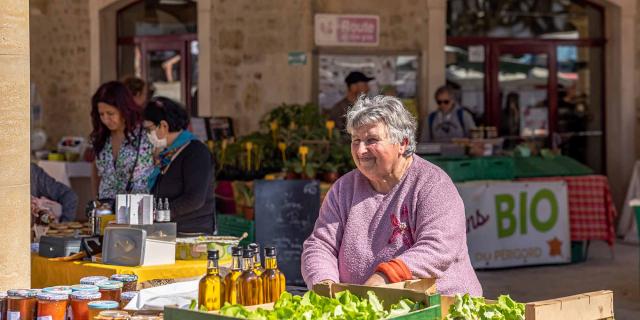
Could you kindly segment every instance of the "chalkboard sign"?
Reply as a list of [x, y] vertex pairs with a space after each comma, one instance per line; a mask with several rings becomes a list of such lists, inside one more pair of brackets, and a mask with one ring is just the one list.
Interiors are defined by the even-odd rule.
[[255, 216], [256, 242], [263, 246], [268, 245], [274, 245], [277, 249], [278, 267], [285, 274], [288, 285], [305, 286], [301, 273], [301, 257], [303, 243], [311, 233], [318, 217], [320, 205], [320, 190], [318, 181], [312, 180], [277, 180], [273, 181], [259, 180], [254, 184], [255, 200]]

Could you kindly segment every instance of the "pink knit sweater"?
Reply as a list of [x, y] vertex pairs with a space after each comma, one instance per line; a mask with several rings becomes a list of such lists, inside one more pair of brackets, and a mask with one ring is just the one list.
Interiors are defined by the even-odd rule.
[[441, 169], [417, 156], [413, 156], [413, 162], [399, 183], [387, 194], [378, 193], [371, 186], [367, 178], [356, 169], [342, 177], [332, 186], [323, 203], [313, 232], [304, 244], [302, 256], [302, 276], [309, 287], [318, 282], [327, 279], [344, 283], [363, 284], [374, 272], [378, 264], [397, 258], [401, 259], [411, 271], [414, 278], [435, 278], [438, 291], [444, 294], [467, 293], [476, 296], [482, 296], [482, 289], [470, 262], [467, 245], [464, 206], [455, 186], [450, 179]]

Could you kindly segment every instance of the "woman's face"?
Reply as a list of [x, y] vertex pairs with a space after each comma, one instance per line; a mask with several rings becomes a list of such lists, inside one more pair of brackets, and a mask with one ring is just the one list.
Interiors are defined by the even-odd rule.
[[109, 104], [102, 102], [98, 102], [98, 110], [101, 122], [111, 131], [115, 131], [124, 130], [125, 126], [125, 121], [122, 116], [119, 110], [115, 107]]
[[406, 143], [400, 144], [394, 143], [389, 139], [387, 127], [384, 123], [379, 122], [374, 124], [362, 126], [353, 130], [352, 137], [351, 150], [352, 156], [357, 167], [365, 176], [371, 180], [378, 180], [387, 176], [392, 172], [406, 148]]

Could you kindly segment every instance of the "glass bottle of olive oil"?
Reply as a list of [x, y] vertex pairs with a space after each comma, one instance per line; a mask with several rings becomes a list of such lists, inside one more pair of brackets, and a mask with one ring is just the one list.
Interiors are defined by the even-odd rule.
[[265, 271], [262, 275], [264, 296], [264, 303], [275, 302], [286, 289], [286, 284], [285, 275], [277, 267], [276, 248], [271, 246], [272, 247], [265, 247]]
[[225, 294], [225, 302], [232, 304], [241, 304], [240, 295], [240, 277], [243, 271], [242, 260], [242, 248], [238, 246], [232, 248], [232, 264], [230, 272], [226, 276], [224, 280]]
[[208, 311], [219, 310], [224, 302], [224, 285], [223, 280], [219, 272], [219, 254], [218, 250], [209, 250], [208, 255], [207, 274], [200, 280], [199, 285], [198, 300], [199, 306], [207, 309]]
[[[240, 279], [240, 285], [241, 289], [240, 293], [241, 299], [241, 304], [245, 305], [245, 306], [261, 304], [263, 303], [263, 290], [262, 279], [255, 273], [255, 268], [249, 267], [242, 272]], [[243, 252], [243, 264], [251, 266], [253, 265], [254, 252], [250, 249], [245, 249]]]
[[254, 255], [253, 262], [253, 266], [254, 270], [259, 277], [263, 274], [265, 270], [263, 267], [261, 263], [260, 254], [260, 249], [259, 245], [255, 243], [251, 243], [248, 247], [249, 249], [253, 250]]

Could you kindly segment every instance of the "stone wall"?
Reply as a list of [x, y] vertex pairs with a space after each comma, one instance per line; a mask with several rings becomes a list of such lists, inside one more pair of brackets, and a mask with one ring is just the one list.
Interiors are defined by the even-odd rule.
[[[211, 33], [212, 37], [211, 52], [211, 108], [213, 115], [234, 117], [236, 133], [243, 134], [258, 128], [258, 122], [261, 116], [280, 103], [303, 103], [314, 101], [314, 86], [315, 68], [313, 56], [314, 52], [313, 15], [317, 13], [366, 14], [380, 15], [380, 46], [375, 48], [358, 48], [357, 52], [377, 51], [407, 51], [420, 52], [426, 47], [427, 31], [427, 6], [423, 1], [409, 0], [390, 2], [382, 0], [368, 1], [365, 7], [362, 3], [337, 0], [281, 0], [265, 2], [246, 0], [227, 1], [214, 0], [211, 10]], [[287, 65], [288, 52], [302, 51], [307, 53], [308, 61], [306, 65]]]
[[50, 146], [56, 144], [62, 136], [69, 135], [88, 136], [91, 130], [90, 113], [90, 99], [91, 95], [89, 83], [90, 72], [89, 49], [90, 42], [88, 0], [61, 0], [57, 1], [39, 0], [30, 0], [30, 9], [31, 81], [36, 84], [43, 106], [43, 119], [42, 123], [49, 137], [48, 142]]
[[214, 0], [211, 9], [211, 106], [213, 115], [233, 116], [236, 133], [243, 134], [256, 129], [261, 116], [269, 110], [283, 102], [292, 103], [305, 103], [311, 101], [311, 59], [304, 65], [288, 66], [288, 51], [302, 51], [310, 55], [313, 44], [311, 2], [304, 0], [285, 0], [263, 1], [241, 0], [230, 1]]
[[30, 209], [29, 193], [30, 189], [29, 168], [29, 10], [27, 2], [20, 0], [3, 0], [0, 6], [0, 71], [0, 92], [3, 96], [0, 100], [0, 145], [0, 199], [0, 210], [2, 217], [0, 229], [0, 291], [18, 288], [26, 288], [30, 286], [30, 236], [29, 227], [30, 219], [29, 215]]

